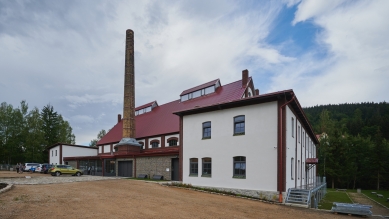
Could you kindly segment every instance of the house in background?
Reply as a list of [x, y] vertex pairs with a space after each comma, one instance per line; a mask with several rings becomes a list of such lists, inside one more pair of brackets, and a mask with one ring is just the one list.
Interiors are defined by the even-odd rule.
[[316, 152], [318, 141], [292, 89], [278, 92], [258, 95], [226, 102], [221, 102], [183, 110], [174, 113], [180, 117], [181, 128], [180, 137], [183, 147], [180, 153], [182, 172], [182, 182], [196, 186], [210, 187], [250, 196], [284, 202], [288, 188], [306, 188], [310, 185], [316, 185], [316, 168], [306, 168], [317, 163]]

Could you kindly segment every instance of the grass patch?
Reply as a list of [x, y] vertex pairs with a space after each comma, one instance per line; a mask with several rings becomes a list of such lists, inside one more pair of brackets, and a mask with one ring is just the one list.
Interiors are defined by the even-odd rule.
[[[389, 208], [389, 202], [387, 202], [387, 198], [389, 198], [389, 191], [385, 191], [379, 190], [380, 191], [374, 190], [362, 190], [362, 193], [376, 201]], [[385, 198], [380, 198], [376, 195], [378, 194], [382, 194], [384, 197]], [[371, 192], [376, 192], [376, 194], [372, 194]]]
[[333, 202], [349, 203], [353, 203], [351, 199], [349, 197], [346, 192], [337, 191], [332, 189], [327, 189], [327, 192], [325, 196], [321, 201], [318, 208], [321, 209], [331, 210], [332, 206], [333, 206]]

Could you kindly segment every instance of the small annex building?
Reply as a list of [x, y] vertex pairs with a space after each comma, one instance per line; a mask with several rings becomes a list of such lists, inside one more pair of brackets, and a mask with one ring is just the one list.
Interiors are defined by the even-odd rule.
[[[80, 145], [76, 145], [63, 143], [57, 143], [48, 147], [49, 157], [49, 163], [54, 165], [59, 164], [67, 164], [84, 171], [86, 173], [89, 166], [97, 169], [93, 170], [98, 172], [96, 164], [90, 165], [86, 162], [86, 163], [81, 160], [77, 158], [81, 157], [88, 158], [95, 161], [98, 159], [97, 154], [97, 147], [88, 147]], [[101, 172], [101, 167], [100, 170]]]

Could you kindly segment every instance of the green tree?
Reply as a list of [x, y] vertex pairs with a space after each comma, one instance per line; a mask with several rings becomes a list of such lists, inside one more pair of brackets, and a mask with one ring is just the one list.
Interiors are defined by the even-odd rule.
[[35, 107], [34, 109], [29, 112], [26, 118], [27, 122], [26, 142], [25, 153], [25, 159], [32, 162], [43, 162], [47, 161], [47, 156], [48, 155], [44, 154], [45, 148], [45, 134], [43, 130], [42, 131], [43, 122], [40, 116], [40, 114], [39, 109]]
[[96, 146], [97, 142], [103, 138], [106, 134], [106, 132], [103, 128], [97, 135], [97, 139], [90, 140], [92, 141], [90, 143], [89, 146], [93, 147], [91, 146]]
[[59, 124], [58, 113], [54, 111], [53, 107], [49, 103], [48, 105], [43, 107], [41, 114], [42, 124], [42, 129], [45, 134], [44, 137], [46, 146], [49, 146], [59, 142]]

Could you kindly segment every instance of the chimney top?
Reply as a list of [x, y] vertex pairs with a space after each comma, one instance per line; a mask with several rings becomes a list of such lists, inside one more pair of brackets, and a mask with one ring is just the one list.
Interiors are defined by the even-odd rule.
[[242, 71], [242, 87], [246, 87], [246, 86], [248, 82], [249, 71], [246, 69]]
[[255, 95], [258, 96], [259, 94], [259, 89], [255, 89]]
[[118, 113], [118, 118], [117, 116], [118, 120], [118, 124], [120, 122], [122, 118], [120, 113], [119, 115]]

